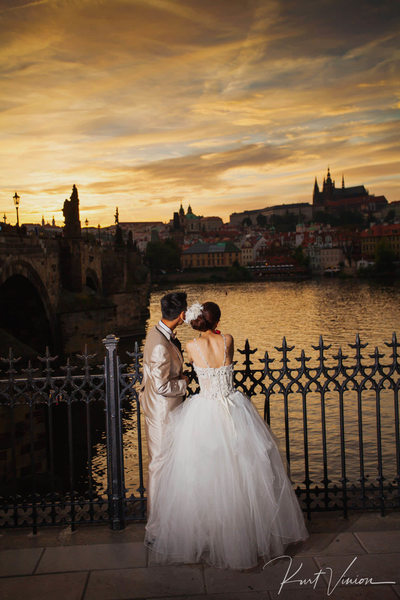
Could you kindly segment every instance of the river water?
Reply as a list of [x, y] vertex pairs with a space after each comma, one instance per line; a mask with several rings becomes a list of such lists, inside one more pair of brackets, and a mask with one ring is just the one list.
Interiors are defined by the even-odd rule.
[[[400, 333], [400, 285], [385, 285], [351, 280], [326, 279], [297, 282], [255, 282], [209, 285], [188, 285], [181, 289], [187, 292], [189, 304], [197, 300], [201, 302], [211, 300], [219, 304], [222, 314], [219, 330], [233, 334], [236, 347], [243, 348], [246, 338], [252, 348], [256, 347], [262, 352], [280, 346], [284, 335], [289, 344], [301, 349], [310, 349], [311, 345], [317, 344], [320, 336], [336, 350], [341, 344], [344, 350], [349, 343], [354, 343], [356, 333], [372, 347], [376, 345], [383, 347], [383, 341], [390, 341], [393, 331]], [[157, 322], [160, 317], [160, 297], [171, 290], [153, 290], [150, 303], [150, 316], [147, 329]], [[177, 331], [179, 337], [184, 343], [193, 336], [193, 330], [183, 324]]]
[[[318, 353], [313, 349], [322, 334], [325, 345], [332, 345], [326, 353], [331, 365], [337, 362], [334, 358], [340, 346], [349, 366], [354, 364], [355, 350], [350, 347], [358, 332], [362, 342], [369, 345], [361, 351], [367, 363], [373, 362], [369, 355], [373, 353], [376, 346], [385, 357], [382, 361], [389, 365], [392, 350], [384, 344], [391, 341], [393, 332], [400, 334], [400, 321], [399, 282], [392, 284], [350, 280], [325, 279], [297, 282], [260, 282], [204, 284], [192, 284], [166, 289], [154, 289], [150, 299], [150, 315], [147, 325], [147, 330], [160, 319], [160, 298], [169, 291], [186, 290], [189, 302], [213, 300], [219, 304], [222, 314], [219, 330], [233, 335], [236, 349], [242, 349], [247, 339], [256, 352], [252, 357], [254, 367], [259, 368], [266, 349], [274, 360], [273, 368], [280, 368], [282, 355], [276, 348], [282, 346], [283, 335], [294, 350], [288, 354], [294, 368], [302, 350], [315, 361]], [[290, 475], [295, 484], [303, 483], [305, 476], [303, 401], [300, 393], [291, 393], [288, 404], [289, 434], [285, 428], [285, 419], [283, 395], [277, 392], [272, 395], [270, 401], [271, 428], [284, 455], [287, 436], [290, 444]], [[307, 395], [307, 421], [310, 479], [319, 485], [323, 477], [323, 443], [321, 421], [321, 398], [315, 387]], [[326, 428], [326, 454], [329, 478], [334, 482], [340, 483], [342, 465], [340, 447], [340, 411], [339, 394], [333, 390], [325, 394]], [[346, 475], [353, 484], [360, 478], [359, 462], [359, 440], [357, 393], [350, 390], [344, 393], [344, 440], [346, 451]], [[376, 395], [372, 388], [362, 393], [363, 456], [365, 464], [365, 475], [376, 484], [377, 470], [377, 432]], [[381, 416], [382, 450], [385, 477], [392, 479], [395, 475], [394, 393], [389, 389], [381, 392]], [[131, 411], [126, 416], [124, 426], [125, 459], [127, 486], [130, 492], [135, 492], [138, 486], [136, 413]], [[190, 327], [183, 325], [176, 330], [183, 345], [196, 334]], [[257, 388], [251, 400], [262, 415], [264, 414], [264, 397]], [[98, 446], [95, 459], [100, 473], [103, 472], [104, 458], [102, 449]], [[237, 368], [242, 368], [242, 355], [236, 350]], [[144, 440], [144, 463], [146, 468], [147, 460]]]

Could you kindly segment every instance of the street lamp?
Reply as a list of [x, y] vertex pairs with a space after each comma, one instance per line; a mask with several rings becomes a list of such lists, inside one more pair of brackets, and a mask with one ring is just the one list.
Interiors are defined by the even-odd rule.
[[101, 226], [102, 225], [98, 224], [98, 240], [100, 244], [101, 238]]
[[86, 240], [88, 240], [88, 228], [89, 222], [87, 218], [86, 218], [85, 222], [86, 230]]
[[17, 228], [19, 228], [19, 208], [20, 198], [16, 191], [13, 197], [13, 198], [16, 209], [17, 223]]

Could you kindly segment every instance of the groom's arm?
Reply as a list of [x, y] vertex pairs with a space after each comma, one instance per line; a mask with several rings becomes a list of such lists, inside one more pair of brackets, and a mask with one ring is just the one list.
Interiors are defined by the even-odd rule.
[[184, 396], [187, 390], [187, 382], [186, 378], [180, 377], [171, 377], [170, 368], [170, 357], [166, 348], [163, 345], [159, 344], [155, 346], [151, 355], [150, 365], [150, 369], [155, 387], [158, 394], [169, 397]]

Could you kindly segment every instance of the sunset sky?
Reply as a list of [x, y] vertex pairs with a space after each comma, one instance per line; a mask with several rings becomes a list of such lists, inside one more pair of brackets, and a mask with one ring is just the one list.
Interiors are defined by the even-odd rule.
[[375, 195], [385, 194], [389, 201], [400, 200], [399, 150], [400, 68], [400, 1], [391, 0], [0, 0], [0, 111], [1, 217], [5, 211], [10, 223], [16, 222], [12, 197], [16, 190], [21, 197], [20, 222], [39, 222], [42, 215], [62, 225], [62, 205], [75, 183], [79, 191], [82, 218], [94, 226], [112, 224], [116, 205], [122, 221], [169, 220], [182, 201], [185, 209], [189, 202], [196, 214], [222, 216], [226, 221], [232, 212], [290, 202], [310, 202], [315, 175], [321, 184], [328, 166], [339, 185], [343, 172], [347, 186], [363, 184]]

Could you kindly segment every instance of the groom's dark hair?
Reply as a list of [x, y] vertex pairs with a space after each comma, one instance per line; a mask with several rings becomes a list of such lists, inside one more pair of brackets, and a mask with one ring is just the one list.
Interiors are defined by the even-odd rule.
[[161, 306], [162, 318], [169, 320], [174, 320], [179, 316], [182, 311], [186, 311], [187, 307], [187, 294], [184, 292], [173, 292], [163, 296], [161, 299]]

